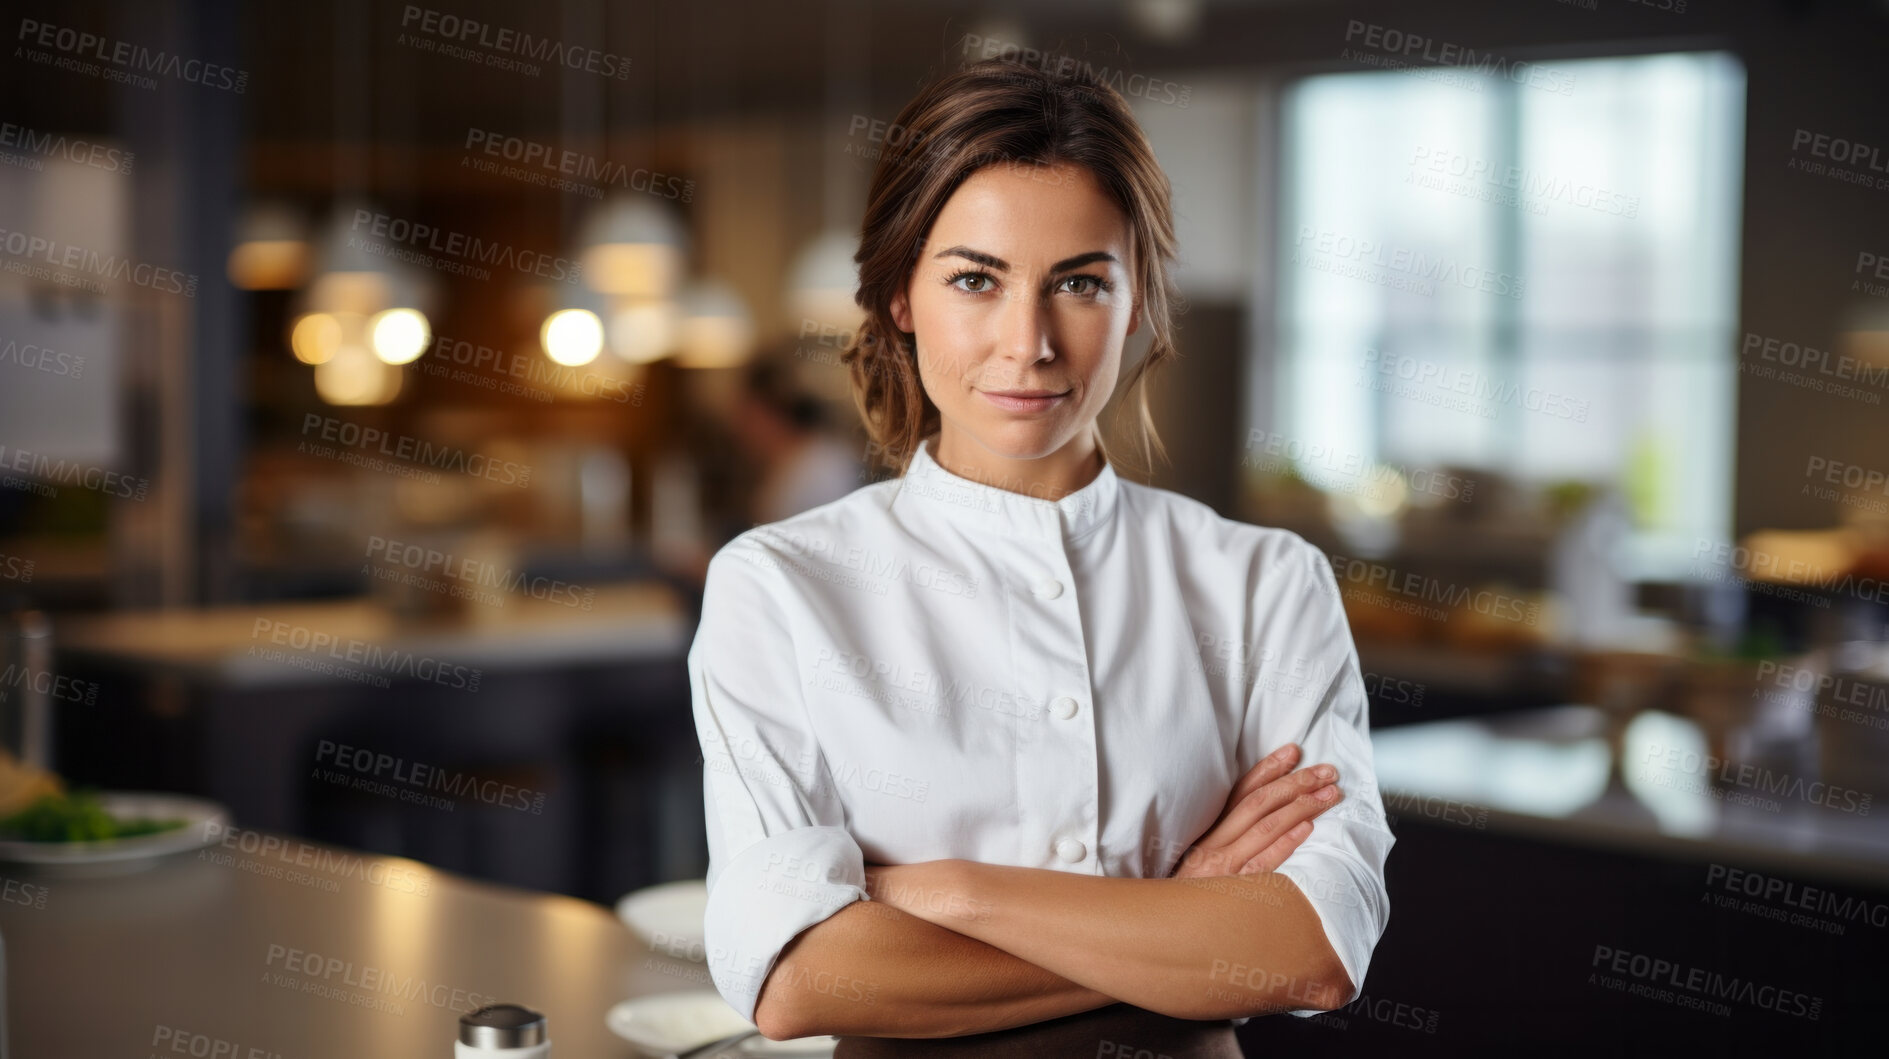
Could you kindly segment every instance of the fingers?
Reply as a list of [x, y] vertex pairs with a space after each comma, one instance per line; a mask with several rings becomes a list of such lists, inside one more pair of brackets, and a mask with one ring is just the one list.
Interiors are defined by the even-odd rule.
[[1226, 803], [1230, 809], [1254, 791], [1288, 774], [1298, 763], [1301, 751], [1297, 744], [1288, 743], [1279, 748], [1252, 768], [1237, 782]]
[[[1310, 834], [1312, 819], [1341, 802], [1345, 795], [1335, 784], [1328, 784], [1291, 798], [1223, 846], [1214, 859], [1226, 874], [1247, 872], [1249, 862], [1266, 853], [1286, 835], [1303, 825], [1306, 835]], [[1299, 843], [1293, 842], [1280, 857], [1281, 861]]]
[[1228, 809], [1213, 832], [1221, 845], [1234, 839], [1296, 797], [1314, 792], [1321, 787], [1337, 782], [1337, 769], [1328, 763], [1299, 770], [1254, 790]]
[[1238, 870], [1237, 874], [1254, 874], [1276, 871], [1286, 860], [1312, 833], [1313, 823], [1308, 820], [1296, 824]]

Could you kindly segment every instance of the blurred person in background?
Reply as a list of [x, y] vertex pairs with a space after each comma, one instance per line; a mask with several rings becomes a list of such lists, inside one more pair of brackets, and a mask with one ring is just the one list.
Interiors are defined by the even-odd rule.
[[749, 502], [751, 524], [759, 525], [779, 521], [847, 495], [862, 484], [862, 465], [857, 451], [835, 436], [822, 403], [795, 383], [790, 366], [777, 359], [758, 358], [745, 368], [742, 388], [735, 407], [732, 428], [740, 446], [762, 476]]

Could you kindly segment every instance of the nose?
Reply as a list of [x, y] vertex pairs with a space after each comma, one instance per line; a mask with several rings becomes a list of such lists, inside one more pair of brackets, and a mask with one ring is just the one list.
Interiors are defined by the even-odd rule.
[[1038, 298], [1031, 297], [1014, 297], [1007, 299], [1003, 307], [1000, 326], [999, 347], [1005, 358], [1026, 365], [1054, 358], [1047, 309]]

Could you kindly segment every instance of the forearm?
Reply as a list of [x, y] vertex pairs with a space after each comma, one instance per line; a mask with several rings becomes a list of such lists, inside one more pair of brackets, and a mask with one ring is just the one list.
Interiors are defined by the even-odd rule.
[[784, 950], [764, 984], [756, 1010], [756, 1021], [774, 1039], [823, 1034], [909, 1038], [950, 1037], [1016, 1027], [1113, 1004], [1112, 997], [1075, 983], [991, 945], [875, 900], [855, 902], [798, 935]]
[[1115, 878], [960, 861], [936, 861], [883, 869], [896, 880], [887, 893], [945, 891], [956, 896], [954, 903], [901, 904], [918, 916], [1008, 952], [1022, 960], [1121, 1001], [1177, 1018], [1220, 1019], [1307, 1008], [1332, 1009], [1349, 999], [1352, 989], [1311, 904], [1288, 877], [1271, 873], [1186, 879]]

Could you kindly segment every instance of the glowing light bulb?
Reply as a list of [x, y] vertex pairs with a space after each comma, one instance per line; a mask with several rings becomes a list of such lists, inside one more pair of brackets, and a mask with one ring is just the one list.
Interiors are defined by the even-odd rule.
[[552, 313], [546, 320], [541, 331], [541, 342], [546, 355], [556, 363], [567, 366], [581, 366], [594, 360], [603, 348], [604, 338], [604, 327], [597, 315], [585, 309], [565, 309]]
[[430, 337], [430, 329], [426, 317], [418, 311], [410, 308], [395, 308], [376, 313], [369, 323], [370, 344], [375, 355], [384, 362], [391, 365], [407, 364], [418, 358], [425, 350]]
[[292, 328], [290, 338], [291, 349], [296, 358], [305, 364], [318, 365], [332, 359], [342, 342], [343, 335], [341, 323], [333, 316], [325, 313], [309, 313], [297, 319]]

